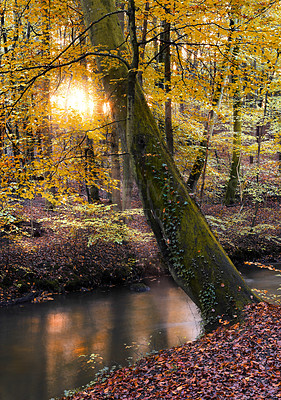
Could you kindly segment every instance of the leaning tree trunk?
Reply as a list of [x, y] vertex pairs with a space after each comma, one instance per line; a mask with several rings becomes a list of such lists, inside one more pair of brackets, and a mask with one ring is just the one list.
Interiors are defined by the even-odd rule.
[[[250, 290], [210, 230], [204, 217], [189, 196], [185, 185], [162, 139], [157, 126], [140, 87], [137, 82], [136, 87], [134, 110], [134, 130], [130, 129], [131, 136], [127, 138], [134, 165], [136, 180], [142, 197], [143, 207], [174, 280], [191, 298], [200, 309], [205, 323], [205, 329], [210, 330], [217, 326], [221, 319], [234, 319], [246, 304], [259, 300]], [[98, 64], [103, 76], [104, 89], [110, 97], [114, 116], [118, 122], [126, 119], [126, 103], [128, 70], [126, 64], [104, 56], [106, 52], [119, 50], [119, 56], [126, 51], [122, 34], [117, 17], [114, 13], [114, 6], [111, 0], [81, 0], [86, 26], [92, 25], [89, 31], [93, 46], [97, 46], [99, 50], [103, 55], [99, 57]]]

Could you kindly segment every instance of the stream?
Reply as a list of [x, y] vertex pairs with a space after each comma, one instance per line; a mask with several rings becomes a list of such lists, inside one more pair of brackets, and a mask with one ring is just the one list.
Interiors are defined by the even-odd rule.
[[[0, 309], [0, 400], [47, 400], [64, 394], [64, 390], [82, 386], [91, 381], [97, 372], [106, 366], [127, 365], [148, 353], [194, 340], [200, 332], [200, 315], [196, 307], [181, 289], [177, 287], [170, 277], [162, 277], [147, 282], [151, 290], [144, 293], [133, 292], [126, 288], [113, 288], [109, 291], [97, 290], [93, 292], [79, 293], [56, 296], [54, 301], [38, 304], [31, 304]], [[281, 284], [281, 277], [277, 277], [275, 272], [254, 268], [244, 277], [251, 287], [268, 290], [273, 294], [281, 294], [277, 289]]]

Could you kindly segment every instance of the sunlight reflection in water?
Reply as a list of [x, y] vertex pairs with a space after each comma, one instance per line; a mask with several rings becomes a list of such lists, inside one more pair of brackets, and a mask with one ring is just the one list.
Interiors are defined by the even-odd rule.
[[[126, 364], [128, 360], [134, 361], [148, 352], [177, 345], [195, 339], [200, 330], [200, 317], [195, 306], [187, 297], [170, 279], [163, 278], [150, 283], [151, 291], [144, 293], [131, 292], [128, 288], [114, 289], [109, 292], [100, 292], [81, 294], [72, 294], [65, 297], [59, 296], [54, 302], [16, 307], [0, 311], [0, 400], [15, 400], [20, 393], [21, 400], [45, 400], [63, 393], [63, 390], [83, 385], [91, 380], [95, 372], [105, 365]], [[90, 355], [94, 353], [98, 355], [91, 362]]]
[[[88, 383], [97, 371], [106, 365], [110, 366], [120, 364], [125, 366], [128, 360], [133, 361], [149, 352], [178, 345], [186, 341], [194, 340], [200, 332], [200, 317], [195, 306], [171, 279], [165, 277], [148, 283], [152, 290], [145, 293], [135, 293], [126, 288], [116, 288], [106, 292], [99, 290], [93, 293], [73, 294], [66, 296], [58, 296], [54, 302], [13, 307], [8, 309], [0, 309], [0, 400], [45, 400], [63, 394], [64, 389], [74, 388]], [[281, 278], [271, 271], [251, 267], [247, 272], [246, 281], [252, 287], [267, 290], [272, 293], [281, 294], [277, 290], [281, 285]]]

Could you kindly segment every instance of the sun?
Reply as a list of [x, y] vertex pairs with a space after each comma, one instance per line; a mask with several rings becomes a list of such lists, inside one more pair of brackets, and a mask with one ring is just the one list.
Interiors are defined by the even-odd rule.
[[54, 108], [58, 108], [66, 111], [70, 111], [72, 110], [82, 115], [91, 115], [94, 111], [96, 105], [93, 99], [82, 88], [76, 87], [69, 90], [62, 91], [51, 96], [51, 103]]
[[73, 109], [81, 114], [82, 114], [88, 111], [89, 107], [89, 100], [86, 96], [86, 93], [82, 90], [78, 88], [74, 88], [76, 89], [71, 90], [66, 99], [67, 103], [67, 108]]

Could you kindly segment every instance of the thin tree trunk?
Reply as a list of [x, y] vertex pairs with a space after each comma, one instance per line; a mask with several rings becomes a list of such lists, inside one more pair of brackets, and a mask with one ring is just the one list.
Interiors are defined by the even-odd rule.
[[[263, 201], [263, 199], [260, 193], [259, 194], [260, 188], [260, 181], [259, 177], [260, 171], [260, 163], [261, 149], [262, 139], [264, 135], [265, 130], [265, 126], [264, 125], [260, 125], [256, 127], [256, 139], [258, 144], [257, 155], [256, 180], [257, 186], [256, 191], [256, 196], [254, 212], [252, 220], [251, 227], [252, 228], [255, 226], [256, 220], [260, 206]], [[266, 108], [267, 102], [267, 96], [266, 94], [265, 101], [264, 118], [265, 118], [267, 107]]]
[[[165, 88], [167, 96], [171, 90], [171, 61], [170, 38], [171, 26], [169, 22], [165, 21], [164, 24], [164, 32], [163, 36], [164, 44], [163, 54], [164, 62]], [[174, 152], [174, 144], [172, 124], [172, 102], [169, 96], [165, 102], [165, 131], [167, 146], [172, 156]]]
[[[135, 16], [135, 8], [133, 0], [130, 0], [128, 5], [129, 27], [130, 36], [132, 44], [133, 53], [133, 57], [132, 62], [130, 68], [128, 72], [127, 85], [127, 104], [126, 127], [126, 141], [128, 145], [128, 137], [131, 137], [134, 126], [134, 119], [135, 97], [135, 88], [137, 72], [138, 69], [139, 55], [138, 45], [136, 41]], [[126, 163], [126, 174], [128, 174], [123, 189], [125, 191], [124, 196], [122, 203], [122, 209], [124, 210], [131, 207], [131, 193], [133, 184], [132, 173], [132, 161], [129, 147], [128, 149], [128, 154], [125, 155]]]
[[241, 89], [237, 88], [234, 95], [233, 102], [233, 129], [234, 131], [233, 142], [232, 159], [231, 164], [230, 175], [226, 191], [225, 198], [225, 205], [231, 205], [235, 203], [235, 197], [238, 185], [240, 181], [240, 176], [241, 154], [241, 137], [242, 133], [241, 116], [241, 108], [242, 104], [240, 90]]
[[[51, 159], [53, 150], [52, 146], [52, 140], [51, 129], [49, 117], [50, 113], [48, 112], [50, 109], [50, 83], [48, 78], [44, 77], [41, 84], [41, 88], [42, 97], [40, 100], [42, 105], [42, 109], [44, 113], [42, 117], [42, 122], [40, 127], [43, 137], [45, 149], [45, 153], [48, 159]], [[42, 50], [42, 55], [44, 55], [44, 58], [48, 59], [50, 54], [50, 20], [49, 9], [50, 5], [48, 0], [40, 0], [40, 4], [42, 12], [42, 44], [41, 42]], [[47, 210], [54, 210], [54, 200], [53, 200], [56, 190], [55, 186], [52, 185], [51, 179], [51, 175], [49, 171], [45, 171], [46, 186], [45, 191], [45, 206]]]
[[[144, 16], [144, 20], [142, 30], [142, 36], [141, 43], [139, 46], [139, 55], [140, 63], [142, 63], [144, 62], [145, 54], [146, 38], [147, 34], [148, 20], [148, 12], [150, 7], [149, 5], [149, 1], [146, 1], [145, 8]], [[143, 85], [143, 70], [139, 70], [138, 73], [138, 79], [141, 86]]]
[[[231, 72], [232, 79], [232, 83], [234, 87], [233, 104], [233, 129], [234, 133], [233, 138], [233, 147], [231, 165], [230, 174], [225, 196], [225, 205], [230, 205], [235, 203], [235, 197], [238, 185], [240, 181], [241, 150], [242, 123], [241, 118], [241, 110], [242, 104], [240, 82], [240, 76], [238, 75], [239, 67], [238, 57], [239, 51], [239, 44], [242, 38], [238, 38], [235, 45], [233, 50]], [[237, 5], [233, 5], [232, 17], [230, 20], [230, 27], [233, 34], [237, 29], [237, 25], [239, 22], [237, 16]]]
[[[121, 204], [121, 208], [123, 211], [131, 208], [132, 197], [132, 193], [134, 181], [132, 171], [132, 165], [131, 160], [128, 149], [126, 139], [126, 135], [124, 126], [120, 125], [118, 129], [121, 134], [120, 134], [122, 153], [122, 183]], [[124, 34], [125, 23], [124, 16], [124, 12], [118, 13], [118, 17], [121, 29], [121, 33]], [[119, 6], [122, 11], [125, 9], [123, 1], [119, 1]]]
[[99, 200], [99, 190], [98, 186], [94, 183], [96, 175], [93, 171], [93, 169], [96, 163], [94, 151], [93, 146], [93, 140], [88, 137], [87, 138], [86, 140], [87, 146], [84, 150], [85, 162], [85, 166], [86, 170], [91, 177], [91, 181], [90, 184], [86, 182], [85, 184], [87, 196], [88, 203], [92, 203]]
[[[171, 28], [170, 23], [165, 20], [161, 23], [162, 29], [160, 36], [160, 49], [159, 53], [158, 60], [160, 64], [164, 64], [164, 78], [161, 79], [159, 83], [159, 87], [163, 89], [168, 94], [171, 90], [171, 65], [170, 42], [170, 34]], [[172, 103], [171, 98], [168, 97], [165, 102], [164, 109], [165, 119], [163, 124], [161, 120], [159, 123], [160, 130], [164, 129], [166, 140], [167, 146], [172, 156], [174, 152], [174, 143], [172, 125]]]
[[111, 175], [112, 179], [118, 181], [117, 188], [113, 188], [112, 191], [112, 203], [114, 204], [114, 208], [116, 211], [120, 211], [122, 207], [121, 203], [120, 188], [120, 177], [121, 175], [120, 170], [119, 149], [119, 139], [118, 134], [116, 129], [113, 129], [111, 133]]
[[205, 136], [200, 142], [196, 158], [191, 170], [189, 177], [187, 181], [187, 185], [192, 194], [193, 193], [194, 193], [196, 189], [197, 183], [201, 175], [201, 173], [203, 169], [207, 150], [207, 139]]
[[133, 182], [132, 168], [131, 159], [129, 155], [129, 151], [127, 146], [125, 146], [123, 141], [121, 139], [122, 147], [122, 151], [123, 155], [122, 158], [122, 170], [123, 174], [122, 179], [122, 210], [130, 209], [131, 208], [132, 196]]
[[[204, 217], [189, 196], [185, 185], [175, 165], [171, 156], [163, 142], [155, 120], [148, 106], [140, 86], [136, 83], [135, 88], [133, 128], [127, 130], [128, 147], [133, 158], [136, 179], [142, 198], [144, 210], [153, 230], [161, 250], [167, 262], [171, 274], [180, 287], [190, 296], [200, 309], [204, 320], [206, 329], [210, 330], [217, 326], [221, 319], [233, 319], [238, 315], [246, 304], [260, 300], [250, 290], [210, 230]], [[126, 119], [126, 114], [128, 87], [128, 70], [123, 62], [113, 68], [109, 58], [101, 57], [98, 62], [100, 71], [103, 75], [104, 90], [111, 95], [111, 100], [115, 117], [118, 121]], [[123, 38], [116, 15], [110, 15], [101, 20], [99, 24], [93, 24], [90, 30], [90, 35], [93, 46], [99, 45], [104, 51], [119, 48], [119, 55], [126, 51]], [[114, 4], [109, 0], [81, 0], [86, 24], [88, 26], [94, 21], [114, 11]]]

